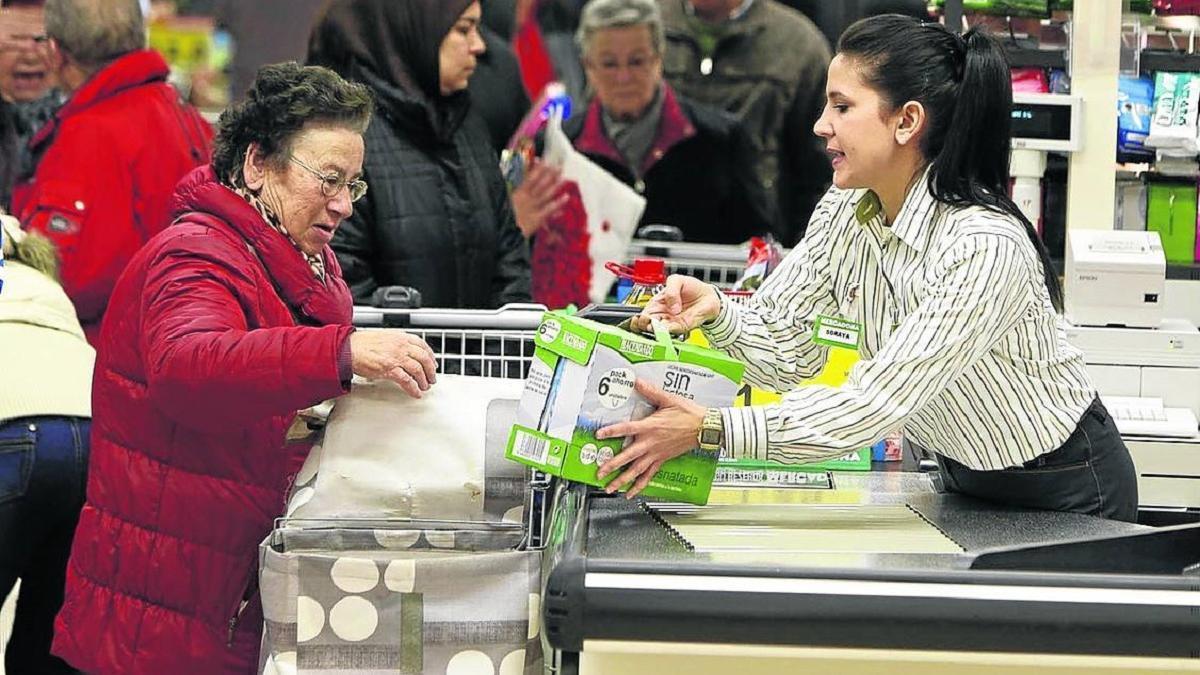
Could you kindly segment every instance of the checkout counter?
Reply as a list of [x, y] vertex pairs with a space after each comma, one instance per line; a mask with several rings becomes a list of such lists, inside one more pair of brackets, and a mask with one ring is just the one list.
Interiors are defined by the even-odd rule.
[[[854, 673], [988, 675], [1200, 672], [1200, 523], [1154, 528], [1079, 515], [1006, 507], [940, 490], [936, 472], [892, 471], [823, 474], [790, 486], [718, 484], [705, 507], [612, 497], [582, 485], [551, 483], [542, 576], [542, 634], [547, 670], [565, 675], [605, 673]], [[1067, 310], [1088, 327], [1072, 327], [1067, 337], [1080, 347], [1104, 397], [1157, 398], [1166, 407], [1191, 409], [1200, 384], [1200, 334], [1192, 324], [1162, 321], [1162, 278], [1147, 240], [1141, 259], [1121, 253], [1128, 243], [1104, 244], [1091, 258], [1080, 249], [1068, 267]], [[1138, 469], [1143, 505], [1200, 510], [1200, 434], [1126, 436]], [[1090, 276], [1099, 271], [1101, 283], [1086, 291], [1069, 275]]]
[[555, 485], [544, 565], [543, 630], [549, 670], [564, 673], [869, 673], [1049, 673], [1183, 672], [1200, 668], [1200, 525], [1153, 528], [1078, 515], [999, 507], [963, 496], [938, 493], [930, 474], [897, 471], [831, 475], [806, 487], [716, 487], [706, 508], [609, 497], [580, 485]]

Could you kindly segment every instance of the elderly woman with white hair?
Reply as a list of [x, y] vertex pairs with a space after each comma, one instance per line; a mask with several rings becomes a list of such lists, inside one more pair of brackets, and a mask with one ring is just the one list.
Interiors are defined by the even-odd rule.
[[590, 89], [595, 95], [585, 111], [564, 123], [564, 130], [576, 148], [647, 198], [647, 205], [641, 222], [672, 225], [682, 230], [685, 241], [730, 244], [771, 232], [772, 219], [764, 189], [753, 170], [751, 143], [737, 121], [726, 113], [683, 99], [663, 79], [664, 28], [655, 0], [591, 0], [584, 9], [577, 36]]

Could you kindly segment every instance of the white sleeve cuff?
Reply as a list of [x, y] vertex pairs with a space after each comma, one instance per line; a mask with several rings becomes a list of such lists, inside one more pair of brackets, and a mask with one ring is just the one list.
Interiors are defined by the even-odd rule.
[[729, 455], [736, 459], [768, 460], [768, 425], [767, 414], [768, 408], [764, 406], [751, 406], [740, 408], [720, 408], [724, 427], [724, 443]]
[[735, 343], [740, 333], [740, 306], [718, 289], [721, 308], [716, 318], [701, 325], [700, 328], [712, 346], [719, 349], [725, 348]]

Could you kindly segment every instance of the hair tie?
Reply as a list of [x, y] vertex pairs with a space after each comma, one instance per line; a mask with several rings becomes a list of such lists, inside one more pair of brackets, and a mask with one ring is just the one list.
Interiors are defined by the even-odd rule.
[[952, 31], [950, 32], [954, 39], [956, 47], [961, 53], [965, 55], [967, 48], [967, 43], [965, 38], [962, 34]]
[[963, 35], [953, 31], [950, 31], [953, 41], [951, 51], [955, 82], [961, 82], [964, 77], [968, 46], [966, 38]]

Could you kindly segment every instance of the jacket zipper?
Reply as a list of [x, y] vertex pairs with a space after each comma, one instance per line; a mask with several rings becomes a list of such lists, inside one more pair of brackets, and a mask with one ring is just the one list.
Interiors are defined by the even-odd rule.
[[244, 612], [250, 603], [247, 595], [251, 584], [257, 571], [253, 565], [250, 573], [247, 577], [238, 596], [238, 602], [228, 622], [228, 635], [227, 646], [231, 648], [233, 646], [237, 628]]
[[233, 647], [235, 637], [238, 624], [240, 621], [241, 617], [249, 603], [248, 600], [242, 599], [239, 604], [237, 611], [229, 620], [229, 625], [227, 646], [231, 648]]

